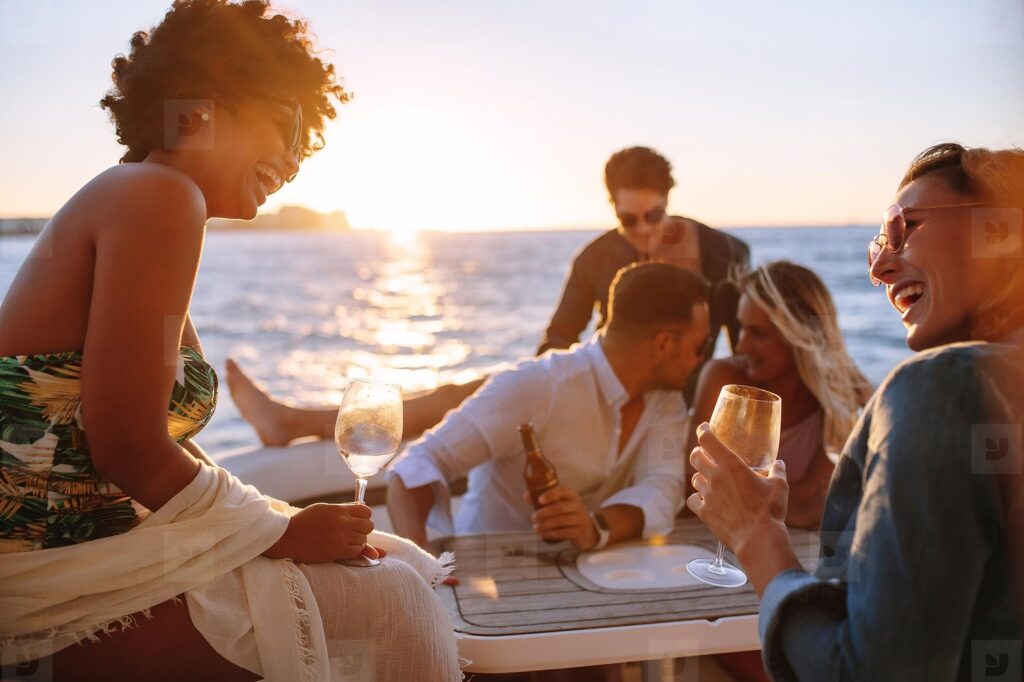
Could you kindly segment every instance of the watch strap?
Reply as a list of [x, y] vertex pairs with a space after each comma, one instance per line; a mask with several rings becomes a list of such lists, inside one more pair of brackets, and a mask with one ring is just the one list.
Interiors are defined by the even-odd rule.
[[590, 513], [592, 522], [598, 535], [598, 539], [597, 543], [593, 549], [598, 550], [603, 548], [609, 543], [611, 532], [607, 524], [600, 512]]

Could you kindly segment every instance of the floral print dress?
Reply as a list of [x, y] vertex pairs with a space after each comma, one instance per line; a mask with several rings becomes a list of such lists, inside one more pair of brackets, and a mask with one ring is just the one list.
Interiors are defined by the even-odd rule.
[[[80, 383], [82, 353], [74, 351], [65, 353], [0, 357], [0, 553], [26, 551], [64, 546], [124, 533], [135, 526], [146, 511], [93, 467], [82, 418]], [[168, 410], [168, 432], [178, 443], [195, 436], [211, 419], [217, 400], [217, 375], [198, 351], [185, 345], [179, 351], [176, 377]]]

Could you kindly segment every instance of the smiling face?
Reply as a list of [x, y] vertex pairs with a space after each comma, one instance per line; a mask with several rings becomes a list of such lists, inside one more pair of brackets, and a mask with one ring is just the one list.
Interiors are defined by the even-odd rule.
[[884, 284], [889, 301], [901, 316], [906, 330], [908, 347], [916, 351], [947, 343], [971, 339], [972, 316], [982, 308], [991, 284], [985, 261], [971, 257], [971, 207], [927, 209], [933, 207], [968, 203], [974, 200], [952, 190], [939, 173], [920, 177], [907, 185], [896, 196], [896, 202], [903, 207], [906, 220], [906, 234], [902, 250], [897, 254], [883, 248], [871, 268], [872, 275]]
[[297, 150], [292, 147], [295, 125], [301, 125], [301, 119], [297, 119], [297, 105], [264, 100], [246, 100], [229, 108], [217, 106], [214, 131], [214, 149], [204, 154], [201, 187], [206, 197], [209, 212], [211, 216], [250, 220], [255, 217], [259, 206], [288, 179], [298, 171], [300, 161]]
[[738, 341], [735, 352], [743, 361], [745, 370], [753, 383], [758, 384], [770, 382], [797, 372], [792, 348], [764, 310], [753, 302], [747, 295], [742, 295], [738, 303], [737, 318], [741, 327]]
[[[648, 256], [654, 245], [660, 244], [666, 219], [667, 194], [649, 189], [630, 189], [622, 188], [615, 191], [612, 197], [613, 206], [617, 216], [631, 215], [636, 217], [636, 223], [628, 229], [620, 222], [616, 230], [643, 256]], [[654, 224], [649, 224], [646, 220], [647, 214], [653, 211], [661, 213], [661, 219]]]

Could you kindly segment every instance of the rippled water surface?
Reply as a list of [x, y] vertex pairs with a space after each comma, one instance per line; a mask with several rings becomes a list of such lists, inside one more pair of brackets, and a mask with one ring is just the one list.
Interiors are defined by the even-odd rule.
[[[464, 381], [502, 363], [533, 353], [556, 303], [573, 254], [598, 233], [579, 231], [459, 234], [431, 233], [401, 239], [378, 233], [251, 232], [209, 234], [191, 310], [208, 358], [219, 370], [231, 355], [275, 393], [300, 404], [339, 403], [348, 379], [367, 376], [400, 382], [406, 390], [422, 389], [453, 380]], [[751, 245], [756, 262], [786, 257], [816, 269], [834, 294], [851, 353], [872, 381], [878, 382], [895, 363], [908, 355], [898, 317], [866, 277], [864, 252], [872, 229], [772, 229], [731, 231]], [[197, 440], [210, 451], [257, 442], [254, 433], [241, 421], [224, 386], [215, 418]], [[31, 245], [32, 238], [0, 239], [0, 285], [5, 289]]]

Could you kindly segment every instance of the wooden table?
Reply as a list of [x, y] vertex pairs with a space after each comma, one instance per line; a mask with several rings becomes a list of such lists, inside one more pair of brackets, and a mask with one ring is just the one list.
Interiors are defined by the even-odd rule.
[[[440, 545], [456, 553], [458, 586], [443, 586], [437, 591], [453, 615], [460, 655], [472, 661], [467, 671], [484, 673], [513, 672], [660, 659], [760, 649], [757, 627], [758, 599], [749, 583], [741, 588], [720, 588], [703, 585], [671, 589], [609, 590], [589, 582], [576, 568], [577, 553], [567, 542], [549, 546], [529, 532], [480, 534], [445, 538]], [[661, 543], [696, 545], [714, 552], [718, 543], [701, 521], [691, 516], [679, 519], [672, 533]], [[813, 570], [817, 562], [818, 535], [807, 531], [791, 530], [794, 547], [806, 570]], [[727, 561], [736, 562], [727, 551]]]

